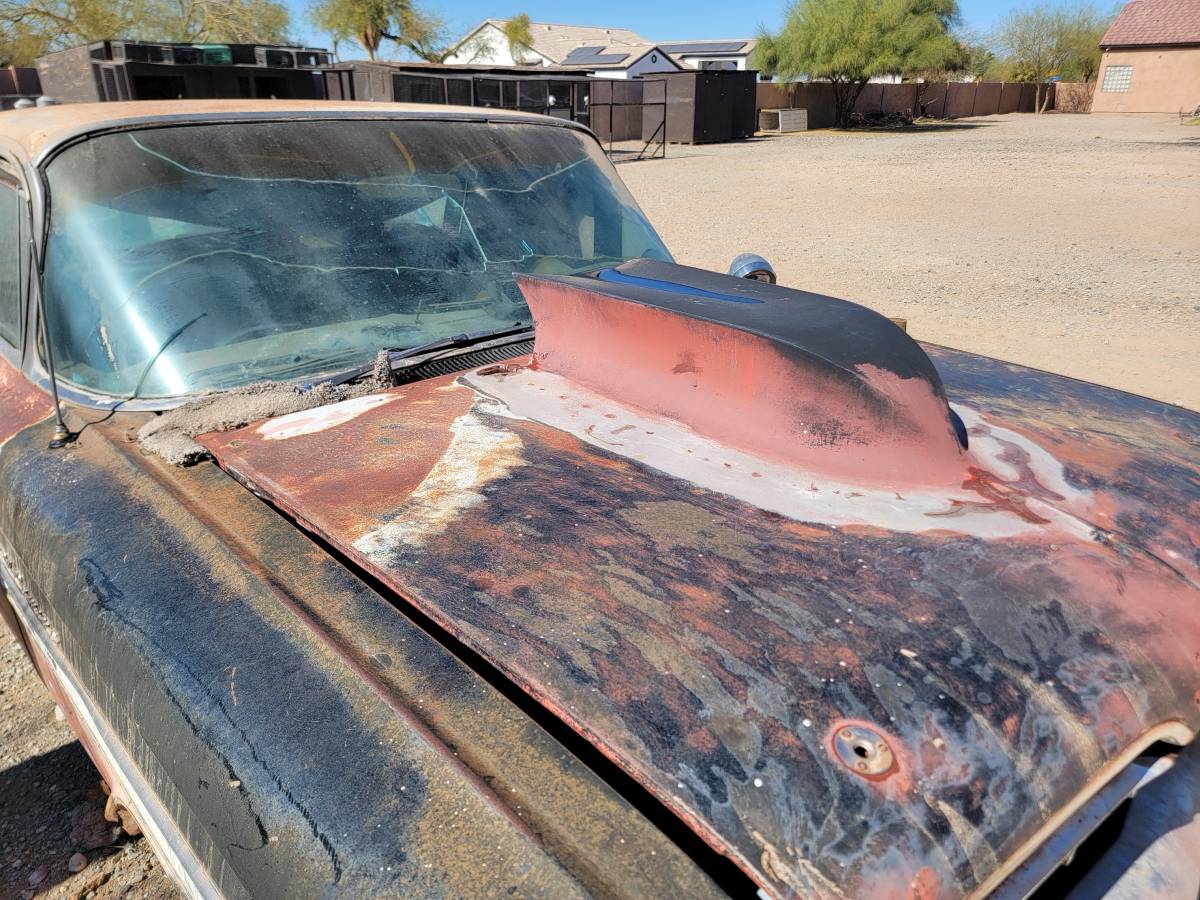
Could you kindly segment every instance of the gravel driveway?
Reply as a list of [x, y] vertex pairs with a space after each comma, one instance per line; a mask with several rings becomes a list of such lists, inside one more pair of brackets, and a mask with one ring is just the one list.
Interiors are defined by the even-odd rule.
[[909, 332], [918, 338], [1062, 373], [1200, 409], [1200, 127], [1180, 124], [1176, 116], [1048, 115], [1000, 116], [948, 123], [902, 133], [817, 131], [732, 144], [668, 148], [668, 159], [623, 163], [617, 169], [680, 262], [723, 271], [736, 253], [751, 249], [771, 259], [783, 284], [853, 300], [909, 321]]
[[[917, 337], [1131, 390], [1200, 410], [1200, 128], [1179, 125], [1175, 117], [1046, 116], [993, 117], [903, 133], [812, 133], [727, 145], [669, 148], [669, 159], [621, 164], [619, 171], [681, 262], [722, 270], [736, 253], [752, 249], [772, 259], [783, 283], [854, 300], [908, 320], [910, 332]], [[97, 774], [5, 628], [0, 629], [0, 897], [161, 898], [175, 894], [143, 839], [120, 838], [102, 818]]]

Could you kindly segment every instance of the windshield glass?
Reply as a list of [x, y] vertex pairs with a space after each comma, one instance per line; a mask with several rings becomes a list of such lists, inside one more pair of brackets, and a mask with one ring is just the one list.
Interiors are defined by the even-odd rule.
[[381, 348], [407, 348], [453, 334], [506, 328], [530, 318], [512, 273], [573, 273], [642, 256], [669, 260], [665, 249], [592, 138], [571, 129], [536, 124], [376, 120], [187, 125], [102, 135], [65, 149], [48, 167], [51, 213], [45, 275], [46, 302], [58, 374], [82, 387], [113, 395], [161, 396], [301, 377], [360, 364]]

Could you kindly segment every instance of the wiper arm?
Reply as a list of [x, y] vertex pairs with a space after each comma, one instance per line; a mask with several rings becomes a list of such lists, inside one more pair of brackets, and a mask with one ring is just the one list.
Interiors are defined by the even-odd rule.
[[[511, 337], [525, 337], [533, 332], [533, 326], [529, 324], [500, 329], [447, 336], [408, 348], [384, 348], [380, 352], [386, 352], [391, 371], [421, 364], [429, 359], [450, 351], [466, 348], [483, 342]], [[320, 384], [339, 385], [354, 381], [374, 372], [377, 366], [376, 361], [314, 382]]]

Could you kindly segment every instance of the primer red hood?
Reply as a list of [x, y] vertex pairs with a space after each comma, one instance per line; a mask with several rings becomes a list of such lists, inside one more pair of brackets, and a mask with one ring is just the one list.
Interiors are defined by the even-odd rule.
[[[816, 475], [718, 443], [556, 376], [524, 367], [491, 367], [202, 438], [225, 469], [327, 539], [481, 654], [643, 783], [707, 840], [775, 895], [954, 896], [988, 884], [1056, 815], [1156, 737], [1186, 742], [1200, 724], [1200, 555], [1200, 416], [1164, 404], [956, 352], [928, 348], [972, 437], [963, 486], [911, 492]], [[853, 721], [873, 727], [895, 755], [882, 777], [865, 778], [838, 762], [831, 741]]]

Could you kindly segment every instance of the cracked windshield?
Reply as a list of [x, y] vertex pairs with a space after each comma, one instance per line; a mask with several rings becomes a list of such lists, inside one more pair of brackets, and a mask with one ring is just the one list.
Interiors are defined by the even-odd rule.
[[413, 347], [442, 337], [528, 324], [529, 316], [512, 273], [574, 274], [637, 257], [670, 258], [592, 138], [572, 130], [542, 125], [420, 121], [353, 120], [171, 127], [107, 134], [67, 148], [47, 168], [52, 208], [44, 285], [59, 375], [88, 390], [115, 396], [159, 397], [316, 375], [366, 363], [379, 350]]

